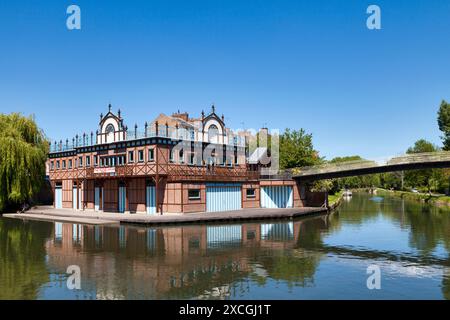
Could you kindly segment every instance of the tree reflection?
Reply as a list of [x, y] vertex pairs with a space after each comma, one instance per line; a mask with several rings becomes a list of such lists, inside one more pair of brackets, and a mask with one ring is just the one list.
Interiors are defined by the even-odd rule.
[[48, 272], [46, 269], [45, 258], [46, 254], [44, 245], [46, 240], [51, 234], [52, 224], [31, 221], [25, 222], [17, 220], [1, 218], [0, 221], [0, 299], [36, 299], [40, 287], [49, 280]]

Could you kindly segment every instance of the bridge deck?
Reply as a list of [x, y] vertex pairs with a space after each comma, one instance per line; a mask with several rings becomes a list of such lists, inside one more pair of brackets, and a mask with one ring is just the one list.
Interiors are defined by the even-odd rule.
[[450, 152], [442, 151], [443, 152], [422, 153], [402, 155], [381, 161], [362, 160], [336, 163], [327, 163], [322, 165], [299, 168], [294, 170], [293, 178], [297, 180], [310, 181], [361, 175], [387, 172], [407, 170], [434, 168], [446, 168], [450, 167]]

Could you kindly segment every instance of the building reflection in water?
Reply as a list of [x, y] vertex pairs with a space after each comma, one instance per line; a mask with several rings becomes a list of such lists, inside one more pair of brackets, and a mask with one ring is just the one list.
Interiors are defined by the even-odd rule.
[[[257, 224], [185, 226], [161, 228], [148, 228], [129, 226], [111, 227], [61, 223], [55, 223], [53, 239], [47, 243], [48, 266], [56, 272], [64, 273], [68, 265], [80, 265], [82, 276], [82, 289], [97, 293], [94, 298], [127, 298], [131, 299], [186, 298], [225, 298], [230, 296], [236, 296], [249, 290], [247, 283], [250, 273], [257, 277], [270, 275], [270, 269], [281, 270], [280, 266], [274, 266], [286, 251], [296, 249], [300, 230], [305, 220]], [[288, 280], [293, 277], [289, 274]], [[266, 257], [260, 260], [260, 256]]]

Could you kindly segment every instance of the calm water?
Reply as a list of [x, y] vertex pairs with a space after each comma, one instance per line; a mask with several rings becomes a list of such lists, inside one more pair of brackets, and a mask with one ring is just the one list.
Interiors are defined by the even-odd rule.
[[[450, 299], [450, 211], [445, 211], [398, 199], [376, 197], [360, 194], [342, 205], [337, 214], [294, 221], [159, 228], [121, 227], [98, 227], [63, 223], [29, 222], [0, 218], [0, 299], [248, 299]], [[381, 290], [369, 290], [366, 285], [368, 265], [377, 264], [381, 271]], [[66, 285], [68, 276], [66, 270], [69, 265], [79, 265], [81, 272], [81, 290], [69, 290]]]

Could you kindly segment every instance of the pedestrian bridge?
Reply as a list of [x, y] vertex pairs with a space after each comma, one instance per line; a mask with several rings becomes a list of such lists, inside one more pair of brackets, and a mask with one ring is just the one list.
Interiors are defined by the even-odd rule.
[[420, 153], [397, 156], [377, 161], [373, 160], [361, 160], [336, 163], [328, 163], [314, 166], [298, 168], [292, 170], [292, 178], [301, 181], [313, 181], [327, 179], [355, 176], [396, 171], [437, 168], [450, 168], [450, 152], [443, 151], [441, 152]]

